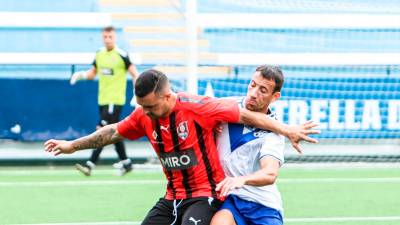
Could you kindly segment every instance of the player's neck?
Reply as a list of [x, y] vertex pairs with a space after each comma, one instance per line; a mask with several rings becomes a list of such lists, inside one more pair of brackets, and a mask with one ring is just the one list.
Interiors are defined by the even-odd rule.
[[255, 109], [250, 111], [258, 112], [262, 113], [267, 114], [267, 113], [269, 109], [269, 105], [266, 106], [260, 109]]
[[261, 112], [266, 114], [267, 113], [269, 109], [269, 105], [265, 106], [261, 111]]
[[171, 111], [175, 108], [177, 99], [177, 94], [173, 92], [171, 93], [170, 102], [170, 111], [173, 112]]
[[169, 115], [174, 109], [176, 105], [177, 95], [177, 94], [173, 92], [173, 94], [172, 92], [169, 101], [168, 99], [169, 109], [167, 114]]
[[112, 46], [108, 47], [106, 47], [106, 50], [109, 52], [115, 49], [115, 45]]

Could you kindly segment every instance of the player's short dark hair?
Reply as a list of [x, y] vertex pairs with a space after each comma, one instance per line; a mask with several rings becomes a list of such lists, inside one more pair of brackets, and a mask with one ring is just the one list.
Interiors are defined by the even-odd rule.
[[280, 92], [284, 82], [284, 77], [282, 72], [280, 68], [275, 66], [262, 65], [258, 67], [257, 66], [256, 71], [259, 71], [264, 78], [269, 80], [273, 80], [275, 83], [275, 87], [273, 91], [273, 93], [278, 92]]
[[140, 74], [135, 83], [135, 95], [138, 97], [144, 97], [149, 94], [153, 92], [156, 94], [161, 92], [167, 85], [169, 81], [166, 75], [160, 71], [152, 69], [148, 70], [147, 70]]
[[110, 32], [114, 31], [114, 33], [116, 29], [114, 28], [116, 27], [111, 26], [107, 26], [103, 28], [103, 32]]

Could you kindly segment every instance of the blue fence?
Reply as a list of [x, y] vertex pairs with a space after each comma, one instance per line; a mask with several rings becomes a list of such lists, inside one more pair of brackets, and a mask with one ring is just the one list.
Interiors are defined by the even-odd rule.
[[[319, 128], [324, 131], [318, 138], [400, 138], [400, 77], [361, 78], [335, 77], [332, 73], [332, 77], [317, 77], [313, 78], [291, 77], [287, 77], [282, 90], [282, 97], [274, 105], [275, 110], [284, 122], [292, 124], [298, 124], [306, 121], [312, 119], [320, 124]], [[211, 84], [216, 97], [237, 96], [242, 96], [246, 94], [249, 79], [221, 79], [219, 80], [200, 81], [200, 93], [204, 95], [207, 82]]]
[[[319, 138], [400, 138], [400, 78], [383, 77], [379, 78], [306, 78], [287, 77], [283, 88], [281, 100], [275, 104], [275, 109], [282, 117], [284, 122], [297, 123], [310, 119], [318, 120], [323, 131]], [[70, 86], [67, 80], [39, 79], [5, 79], [0, 79], [0, 134], [0, 138], [32, 141], [53, 138], [71, 139], [85, 135], [93, 131], [98, 121], [97, 92], [97, 82], [83, 81], [74, 86]], [[200, 94], [204, 94], [206, 85], [210, 82], [217, 97], [246, 95], [248, 79], [213, 79], [199, 81]], [[123, 110], [123, 117], [131, 113], [132, 108], [126, 104]], [[182, 81], [173, 81], [174, 86], [178, 89], [182, 89]], [[132, 86], [129, 80], [127, 93], [130, 100], [132, 90]], [[15, 132], [16, 126], [20, 127], [21, 132]]]
[[[49, 138], [56, 138], [67, 139], [76, 138], [94, 131], [99, 119], [97, 101], [97, 82], [84, 81], [72, 86], [65, 80], [13, 79], [0, 79], [0, 96], [2, 100], [0, 104], [0, 138], [6, 138], [31, 141], [38, 140], [45, 140]], [[132, 109], [127, 104], [123, 110], [123, 116], [127, 116]], [[9, 129], [18, 125], [22, 128], [20, 133], [13, 132]], [[128, 81], [128, 89], [127, 93], [132, 93], [132, 84]]]

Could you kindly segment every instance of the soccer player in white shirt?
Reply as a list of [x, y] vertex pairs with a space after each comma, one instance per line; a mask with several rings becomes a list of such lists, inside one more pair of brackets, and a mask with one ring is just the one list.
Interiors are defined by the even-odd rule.
[[[275, 183], [278, 175], [278, 171], [284, 160], [283, 154], [284, 144], [284, 137], [270, 131], [258, 129], [240, 124], [222, 124], [222, 132], [218, 135], [217, 142], [217, 147], [220, 155], [220, 159], [226, 176], [224, 180], [217, 185], [217, 190], [220, 190], [222, 195], [227, 195], [226, 200], [219, 211], [215, 215], [212, 220], [211, 225], [246, 225], [248, 224], [279, 225], [283, 224], [283, 208], [280, 194]], [[269, 105], [280, 97], [280, 91], [284, 81], [283, 74], [281, 70], [277, 67], [263, 65], [257, 68], [248, 87], [247, 97], [238, 98], [238, 103], [241, 107], [245, 107], [250, 110], [265, 113], [269, 117], [275, 118], [275, 115], [269, 110]], [[315, 124], [310, 123], [305, 126], [313, 127]]]

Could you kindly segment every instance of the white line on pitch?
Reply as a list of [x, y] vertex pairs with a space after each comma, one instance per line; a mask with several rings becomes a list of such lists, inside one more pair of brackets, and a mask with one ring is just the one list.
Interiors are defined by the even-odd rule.
[[67, 223], [52, 223], [34, 224], [7, 224], [10, 225], [138, 225], [142, 223], [138, 221], [130, 222], [124, 221], [120, 221], [118, 222], [91, 222]]
[[88, 181], [41, 181], [33, 182], [29, 181], [23, 182], [25, 181], [19, 182], [0, 182], [0, 187], [17, 186], [26, 186], [30, 187], [35, 186], [43, 187], [56, 186], [88, 186], [109, 185], [122, 185], [143, 184], [157, 184], [157, 185], [161, 184], [165, 184], [167, 182], [164, 180], [128, 180], [130, 181], [122, 180], [92, 180]]
[[[32, 176], [37, 175], [35, 176], [52, 175], [75, 175], [80, 173], [76, 169], [71, 167], [71, 169], [26, 169], [16, 170], [8, 169], [0, 170], [0, 176], [25, 176], [27, 175]], [[136, 165], [135, 163], [134, 167], [134, 171], [137, 170], [141, 172], [142, 173], [144, 172], [159, 173], [162, 171], [161, 166], [157, 165]], [[116, 170], [117, 169], [95, 169], [97, 170], [93, 170], [93, 175], [106, 175], [115, 174]]]
[[[37, 186], [42, 186], [46, 187], [51, 186], [81, 186], [104, 185], [121, 185], [144, 184], [164, 184], [167, 182], [161, 179], [153, 180], [139, 180], [133, 179], [135, 180], [93, 180], [61, 181], [14, 181], [8, 182], [6, 181], [0, 182], [0, 187], [17, 186], [30, 186], [28, 187]], [[400, 177], [389, 177], [387, 178], [305, 178], [287, 179], [289, 178], [278, 179], [278, 183], [289, 184], [314, 183], [372, 183], [379, 183], [383, 182], [388, 183], [396, 183], [400, 182]]]
[[281, 178], [283, 179], [278, 178], [278, 183], [286, 183], [284, 184], [291, 183], [338, 183], [336, 182], [345, 183], [370, 183], [391, 182], [400, 182], [400, 177], [385, 177], [383, 178]]
[[390, 216], [386, 217], [334, 217], [314, 218], [289, 218], [285, 219], [285, 222], [289, 223], [306, 222], [338, 222], [357, 221], [400, 221], [400, 216]]
[[[321, 223], [322, 222], [336, 222], [359, 221], [378, 221], [376, 222], [383, 221], [400, 221], [400, 216], [388, 216], [386, 217], [332, 217], [310, 218], [287, 218], [285, 219], [285, 223], [295, 223], [306, 222], [310, 223], [317, 222]], [[117, 222], [89, 222], [81, 223], [83, 222], [75, 223], [54, 223], [32, 224], [11, 224], [14, 225], [137, 225], [141, 223], [140, 221], [134, 221], [130, 222], [126, 221], [119, 221]]]

